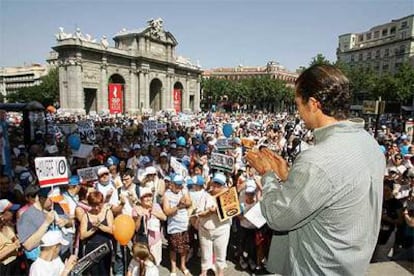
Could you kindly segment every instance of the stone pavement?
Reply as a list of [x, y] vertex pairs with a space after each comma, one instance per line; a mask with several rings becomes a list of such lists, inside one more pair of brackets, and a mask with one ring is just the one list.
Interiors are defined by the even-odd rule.
[[[414, 272], [414, 263], [403, 263], [403, 266], [395, 262], [384, 262], [371, 264], [370, 265], [366, 276], [391, 276], [395, 275], [400, 276], [412, 276]], [[227, 276], [254, 275], [247, 272], [238, 270], [232, 262], [228, 261], [228, 268], [226, 269], [224, 274]], [[198, 264], [194, 261], [190, 263], [189, 268], [193, 275], [199, 275], [200, 271], [199, 269], [200, 264], [198, 259]], [[160, 276], [169, 276], [169, 271], [167, 267], [163, 266], [160, 269]], [[184, 275], [180, 272], [177, 272], [177, 276]], [[407, 269], [403, 268], [406, 267]]]

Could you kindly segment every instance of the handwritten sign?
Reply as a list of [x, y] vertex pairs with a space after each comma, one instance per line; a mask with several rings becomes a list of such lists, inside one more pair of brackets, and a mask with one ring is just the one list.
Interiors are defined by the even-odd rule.
[[79, 169], [78, 168], [77, 173], [80, 178], [81, 182], [85, 182], [97, 180], [98, 178], [97, 171], [98, 173], [99, 168], [104, 167], [102, 166], [93, 166], [95, 167], [91, 167]]
[[35, 164], [36, 174], [39, 180], [39, 185], [42, 187], [47, 187], [57, 185], [62, 185], [68, 183], [69, 171], [67, 162], [65, 157], [39, 157], [35, 159]]
[[233, 171], [234, 163], [234, 158], [230, 156], [224, 154], [216, 153], [218, 152], [214, 152], [211, 154], [210, 161], [210, 166], [213, 168], [224, 171], [231, 172]]
[[80, 134], [81, 141], [83, 141], [89, 143], [94, 143], [96, 139], [95, 129], [93, 121], [87, 120], [83, 121], [81, 121], [77, 122], [79, 134]]
[[230, 218], [238, 215], [241, 213], [239, 200], [238, 195], [236, 188], [237, 187], [232, 187], [226, 191], [221, 193], [216, 196], [217, 208], [217, 212], [219, 220], [222, 221], [226, 220]]
[[146, 120], [143, 122], [144, 126], [144, 139], [143, 139], [145, 143], [153, 143], [157, 138], [157, 121], [153, 120]]

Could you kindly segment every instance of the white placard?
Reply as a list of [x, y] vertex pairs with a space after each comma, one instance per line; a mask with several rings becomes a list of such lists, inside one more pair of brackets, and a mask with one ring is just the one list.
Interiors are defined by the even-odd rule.
[[170, 164], [171, 166], [174, 170], [176, 174], [180, 174], [184, 178], [188, 176], [188, 172], [187, 168], [180, 163], [175, 157], [171, 157], [170, 160]]
[[263, 215], [261, 211], [260, 204], [260, 202], [258, 202], [244, 214], [244, 217], [248, 220], [254, 225], [258, 228], [261, 228], [266, 222], [266, 220]]
[[212, 154], [211, 152], [210, 162], [210, 166], [217, 169], [222, 170], [229, 172], [231, 172], [233, 171], [234, 163], [234, 158], [231, 156], [226, 155], [215, 152], [213, 152]]
[[95, 167], [91, 167], [79, 169], [78, 168], [77, 173], [80, 178], [81, 182], [85, 182], [97, 180], [98, 178], [97, 171], [98, 173], [99, 168], [103, 167], [105, 166], [93, 166]]
[[41, 187], [45, 187], [66, 184], [68, 183], [69, 172], [69, 168], [65, 157], [39, 157], [35, 159], [35, 164], [36, 174], [39, 180], [39, 184]]
[[76, 151], [73, 150], [72, 152], [72, 156], [74, 157], [83, 158], [87, 158], [91, 153], [94, 147], [93, 145], [85, 144], [81, 144], [79, 149]]

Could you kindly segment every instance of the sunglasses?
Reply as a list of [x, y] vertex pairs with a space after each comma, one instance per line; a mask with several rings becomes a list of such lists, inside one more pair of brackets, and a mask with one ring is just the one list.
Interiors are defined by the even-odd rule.
[[104, 173], [100, 175], [100, 177], [104, 176], [108, 176], [110, 174], [108, 173]]

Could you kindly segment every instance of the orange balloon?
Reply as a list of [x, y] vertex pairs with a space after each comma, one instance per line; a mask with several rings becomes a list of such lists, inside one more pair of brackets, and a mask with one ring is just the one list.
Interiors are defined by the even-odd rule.
[[134, 234], [135, 230], [135, 223], [132, 217], [123, 213], [115, 218], [113, 225], [113, 234], [116, 240], [122, 245], [127, 245], [128, 243], [132, 238]]
[[47, 107], [47, 111], [51, 113], [55, 113], [56, 112], [56, 108], [55, 107], [50, 105], [50, 106]]

